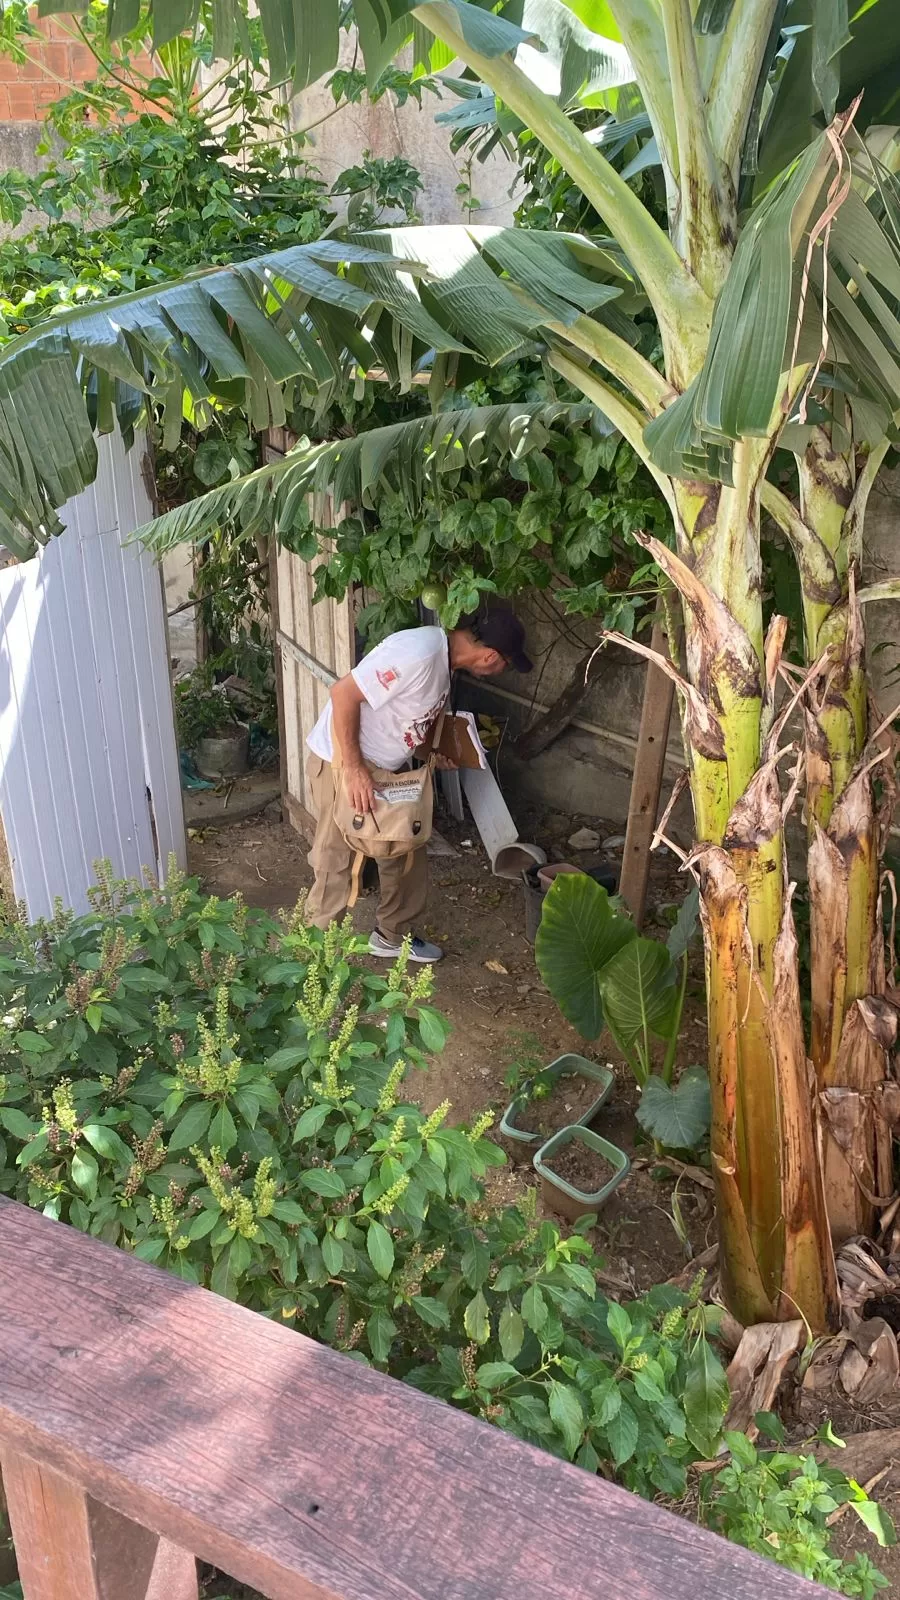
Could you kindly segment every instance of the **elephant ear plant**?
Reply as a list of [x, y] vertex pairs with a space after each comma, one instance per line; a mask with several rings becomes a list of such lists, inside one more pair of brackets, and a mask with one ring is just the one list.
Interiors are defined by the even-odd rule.
[[[849, 9], [835, 0], [521, 0], [354, 1], [354, 13], [370, 83], [411, 40], [419, 64], [441, 68], [457, 57], [492, 96], [499, 124], [537, 148], [583, 192], [589, 237], [529, 229], [389, 229], [304, 245], [64, 314], [10, 342], [0, 360], [1, 537], [20, 558], [60, 526], [57, 509], [96, 474], [95, 430], [129, 429], [161, 405], [175, 434], [185, 409], [204, 427], [222, 404], [244, 406], [256, 427], [283, 422], [288, 399], [377, 372], [407, 391], [417, 370], [430, 370], [436, 410], [470, 355], [494, 365], [539, 343], [548, 366], [622, 433], [652, 477], [672, 518], [669, 535], [642, 540], [671, 587], [684, 642], [665, 666], [678, 690], [693, 808], [708, 987], [712, 1150], [725, 1297], [742, 1323], [803, 1314], [816, 1333], [839, 1321], [832, 1234], [872, 1223], [871, 1196], [890, 1192], [873, 1106], [893, 1023], [883, 1010], [877, 865], [883, 828], [873, 784], [885, 761], [866, 719], [864, 604], [896, 591], [888, 580], [866, 594], [859, 577], [867, 502], [895, 429], [900, 379], [900, 217], [892, 129], [900, 45], [900, 6], [885, 0]], [[437, 417], [427, 435], [401, 426], [299, 452], [166, 515], [151, 536], [157, 546], [201, 536], [227, 516], [247, 532], [288, 533], [311, 486], [363, 505], [373, 483], [387, 476], [412, 502], [456, 450], [456, 425]], [[300, 88], [337, 64], [341, 0], [270, 0], [262, 17], [273, 79]], [[805, 780], [810, 827], [815, 1093], [809, 1081], [783, 820]], [[806, 673], [795, 683], [784, 661], [786, 620], [766, 617], [759, 547], [762, 511], [784, 531], [803, 585]], [[505, 407], [498, 431], [484, 415], [459, 450], [517, 450], [532, 421], [516, 426]], [[146, 23], [162, 39], [195, 22], [191, 0], [151, 0]], [[856, 1172], [817, 1120], [837, 1100], [853, 1119]], [[803, 715], [803, 750], [787, 742], [780, 701], [785, 677]], [[234, 7], [214, 0], [216, 49], [235, 49]], [[645, 205], [628, 176], [656, 165]], [[580, 127], [583, 107], [606, 113], [602, 126]], [[125, 25], [121, 6], [108, 8], [113, 36]]]
[[564, 874], [557, 877], [545, 899], [535, 946], [537, 963], [545, 983], [566, 1017], [586, 1039], [597, 1039], [606, 1027], [635, 1077], [642, 1094], [637, 1119], [654, 1140], [671, 1150], [692, 1150], [704, 1141], [710, 1129], [709, 1081], [703, 1068], [691, 1068], [673, 1082], [688, 970], [688, 945], [697, 924], [697, 892], [687, 898], [666, 943], [639, 936], [628, 914], [587, 874]]

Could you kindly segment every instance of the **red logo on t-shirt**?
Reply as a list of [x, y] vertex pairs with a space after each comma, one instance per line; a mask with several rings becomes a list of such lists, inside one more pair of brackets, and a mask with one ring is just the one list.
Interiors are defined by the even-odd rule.
[[392, 668], [384, 670], [377, 670], [376, 674], [379, 681], [383, 688], [388, 689], [399, 680], [399, 675], [396, 670]]

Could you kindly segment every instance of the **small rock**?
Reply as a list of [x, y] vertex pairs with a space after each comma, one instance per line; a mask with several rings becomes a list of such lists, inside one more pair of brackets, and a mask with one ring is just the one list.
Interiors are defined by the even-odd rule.
[[595, 830], [585, 827], [576, 831], [568, 840], [568, 846], [577, 851], [587, 851], [596, 849], [600, 842], [600, 836]]
[[468, 839], [462, 839], [460, 842], [462, 848], [472, 848], [472, 840], [467, 838]]
[[602, 847], [605, 851], [616, 850], [624, 847], [626, 841], [624, 835], [613, 835], [602, 840]]

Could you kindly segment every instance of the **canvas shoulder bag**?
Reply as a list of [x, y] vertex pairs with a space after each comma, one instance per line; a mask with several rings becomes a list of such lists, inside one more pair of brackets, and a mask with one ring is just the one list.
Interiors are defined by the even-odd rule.
[[[364, 858], [381, 860], [411, 856], [412, 852], [426, 845], [432, 833], [434, 755], [419, 769], [396, 772], [366, 764], [373, 781], [375, 793], [373, 812], [361, 813], [355, 810], [346, 789], [342, 759], [338, 740], [333, 738], [332, 766], [335, 794], [333, 813], [334, 823], [347, 846], [354, 854], [354, 903]], [[435, 742], [439, 739], [445, 713], [442, 709], [438, 719]]]

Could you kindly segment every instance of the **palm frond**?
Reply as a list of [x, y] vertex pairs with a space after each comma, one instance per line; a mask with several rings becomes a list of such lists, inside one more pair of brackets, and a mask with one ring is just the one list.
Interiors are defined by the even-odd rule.
[[374, 492], [382, 484], [401, 497], [410, 515], [417, 513], [427, 497], [452, 487], [461, 469], [490, 459], [498, 466], [542, 448], [553, 430], [592, 427], [604, 433], [613, 431], [592, 405], [582, 402], [525, 403], [513, 403], [445, 411], [368, 431], [349, 439], [311, 446], [306, 439], [283, 458], [178, 507], [136, 531], [133, 536], [161, 555], [179, 544], [201, 541], [225, 523], [235, 524], [248, 538], [262, 531], [277, 538], [289, 536], [298, 523], [306, 525], [305, 508], [308, 495], [329, 492], [336, 505], [371, 506]]
[[56, 510], [94, 479], [97, 463], [94, 435], [120, 425], [127, 440], [146, 407], [161, 407], [167, 448], [178, 442], [187, 395], [194, 420], [204, 427], [216, 406], [242, 406], [256, 429], [285, 423], [285, 384], [299, 385], [303, 404], [325, 403], [341, 384], [377, 367], [403, 390], [422, 362], [457, 351], [494, 363], [529, 347], [546, 322], [569, 324], [581, 313], [599, 312], [621, 293], [605, 254], [582, 239], [490, 228], [417, 227], [364, 234], [347, 243], [330, 240], [299, 246], [60, 314], [52, 322], [10, 342], [0, 354], [0, 541], [22, 559], [62, 527]]
[[[728, 477], [732, 445], [740, 438], [769, 436], [775, 406], [787, 395], [787, 368], [807, 366], [813, 374], [824, 365], [819, 388], [843, 391], [847, 396], [859, 443], [881, 437], [890, 426], [900, 392], [900, 250], [894, 230], [886, 225], [853, 187], [831, 217], [832, 146], [822, 134], [752, 211], [742, 231], [730, 273], [717, 301], [705, 364], [690, 388], [646, 428], [645, 439], [656, 465], [675, 476]], [[807, 258], [810, 235], [817, 232], [822, 244]]]
[[823, 121], [830, 121], [836, 104], [847, 107], [861, 93], [863, 97], [855, 123], [858, 132], [896, 120], [897, 86], [900, 81], [900, 9], [895, 0], [872, 0], [852, 7], [848, 26], [847, 9], [831, 0], [793, 0], [784, 17], [790, 28], [781, 51], [788, 57], [776, 83], [774, 98], [765, 116], [761, 142], [757, 190], [764, 190], [808, 144]]

